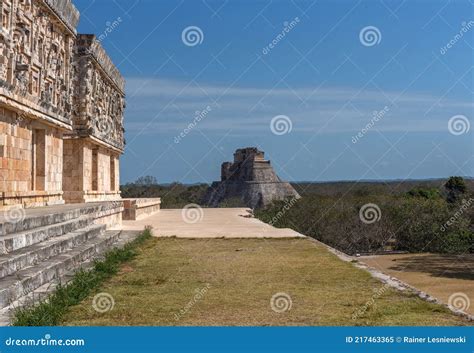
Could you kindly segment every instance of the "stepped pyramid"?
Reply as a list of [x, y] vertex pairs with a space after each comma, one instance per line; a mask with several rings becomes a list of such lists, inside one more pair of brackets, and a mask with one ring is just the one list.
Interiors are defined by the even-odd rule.
[[300, 198], [300, 196], [292, 186], [287, 182], [282, 181], [276, 174], [271, 165], [270, 161], [264, 159], [264, 152], [254, 147], [239, 149], [234, 153], [234, 162], [226, 162], [222, 164], [221, 171], [221, 181], [212, 183], [211, 187], [207, 191], [204, 197], [203, 203], [211, 207], [216, 207], [225, 200], [239, 198], [247, 207], [254, 208], [264, 207], [276, 200], [284, 200], [290, 198]]

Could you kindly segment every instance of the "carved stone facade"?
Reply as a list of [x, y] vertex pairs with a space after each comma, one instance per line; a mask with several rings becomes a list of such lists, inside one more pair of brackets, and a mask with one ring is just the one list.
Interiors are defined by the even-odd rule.
[[124, 89], [125, 83], [119, 72], [96, 39], [94, 35], [78, 35], [74, 58], [77, 81], [77, 89], [74, 96], [76, 110], [73, 123], [75, 128], [75, 132], [81, 136], [92, 136], [107, 143], [118, 150], [122, 150], [124, 146], [123, 127], [123, 115], [125, 107]]
[[65, 178], [64, 197], [67, 202], [80, 202], [114, 200], [120, 197], [119, 184], [119, 155], [123, 152], [124, 142], [123, 115], [125, 107], [124, 80], [94, 35], [85, 35], [81, 34], [77, 36], [73, 63], [76, 81], [74, 96], [74, 113], [72, 119], [73, 133], [65, 135], [65, 161], [64, 174]]
[[277, 200], [298, 199], [301, 197], [292, 186], [287, 182], [282, 181], [276, 174], [271, 165], [270, 161], [264, 159], [264, 152], [254, 147], [249, 147], [236, 150], [233, 162], [224, 162], [221, 167], [221, 181], [213, 183], [204, 196], [203, 203], [212, 207], [217, 207], [223, 202], [235, 199], [240, 200], [240, 203], [252, 208], [265, 207]]
[[119, 166], [118, 159], [124, 148], [123, 112], [124, 108], [124, 81], [119, 72], [94, 36], [77, 34], [76, 29], [79, 19], [79, 13], [70, 0], [0, 0], [0, 183], [1, 207], [21, 205], [30, 206], [115, 199], [119, 198]]

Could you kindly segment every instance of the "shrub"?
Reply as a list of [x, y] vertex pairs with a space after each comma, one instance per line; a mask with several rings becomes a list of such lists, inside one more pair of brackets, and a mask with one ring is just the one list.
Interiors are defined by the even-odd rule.
[[453, 176], [455, 177], [450, 177], [444, 186], [447, 191], [447, 201], [450, 203], [454, 203], [458, 201], [459, 201], [460, 197], [467, 192], [467, 187], [465, 182], [463, 178], [458, 176]]
[[438, 189], [434, 188], [427, 189], [423, 188], [414, 188], [407, 193], [408, 196], [415, 197], [419, 197], [427, 199], [436, 199], [441, 197], [440, 191]]
[[[305, 195], [291, 207], [284, 211], [285, 202], [276, 202], [266, 209], [256, 211], [255, 215], [262, 220], [281, 228], [291, 228], [301, 233], [315, 238], [348, 254], [363, 253], [369, 253], [383, 250], [388, 244], [394, 242], [395, 249], [412, 252], [434, 252], [463, 253], [472, 251], [473, 232], [469, 230], [470, 226], [470, 219], [467, 212], [459, 212], [460, 204], [448, 204], [442, 197], [407, 197], [403, 195], [381, 195], [363, 196], [347, 195], [343, 198], [324, 196]], [[359, 212], [362, 206], [370, 203], [376, 204], [381, 209], [381, 217], [379, 221], [369, 224], [362, 222], [359, 216]], [[454, 216], [455, 220], [446, 228], [446, 224]]]
[[208, 186], [207, 184], [200, 184], [188, 186], [180, 183], [174, 183], [167, 185], [162, 185], [154, 184], [150, 181], [137, 180], [135, 183], [131, 183], [121, 186], [122, 197], [127, 198], [154, 197], [159, 197], [162, 199], [161, 208], [181, 208], [188, 204], [193, 203], [199, 204]]
[[438, 246], [438, 252], [455, 254], [474, 253], [474, 232], [463, 230], [458, 232], [448, 232], [450, 233], [440, 235], [439, 241], [437, 242]]

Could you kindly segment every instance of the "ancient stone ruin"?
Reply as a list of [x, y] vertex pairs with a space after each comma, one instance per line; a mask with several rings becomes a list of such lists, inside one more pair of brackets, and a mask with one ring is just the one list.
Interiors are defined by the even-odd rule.
[[76, 33], [80, 14], [70, 0], [1, 0], [0, 5], [0, 187], [1, 198], [0, 208], [19, 207], [30, 207], [120, 199], [119, 184], [119, 158], [124, 148], [123, 125], [123, 113], [125, 105], [124, 79], [94, 35]]
[[264, 159], [264, 152], [254, 147], [239, 149], [234, 153], [234, 162], [226, 162], [222, 164], [221, 171], [221, 182], [214, 182], [208, 190], [204, 198], [204, 204], [212, 207], [216, 207], [224, 201], [234, 199], [238, 199], [249, 208], [258, 208], [267, 206], [276, 200], [283, 200], [291, 198], [301, 198], [295, 189], [287, 182], [282, 181], [276, 174], [271, 165], [270, 161]]
[[123, 245], [136, 237], [138, 233], [119, 230], [123, 218], [136, 221], [160, 209], [160, 199], [121, 200], [119, 185], [119, 158], [124, 148], [123, 116], [125, 105], [124, 80], [95, 36], [91, 34], [77, 34], [76, 29], [79, 19], [79, 12], [70, 0], [0, 0], [0, 268], [0, 326], [9, 324], [12, 312], [19, 306], [35, 303], [46, 296], [59, 284], [66, 284], [78, 268], [86, 269], [93, 266], [95, 260], [111, 248]]

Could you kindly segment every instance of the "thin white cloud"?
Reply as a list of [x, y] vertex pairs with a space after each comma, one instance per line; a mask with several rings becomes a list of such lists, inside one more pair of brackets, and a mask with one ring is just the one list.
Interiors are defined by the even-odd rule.
[[198, 128], [202, 131], [230, 131], [256, 133], [269, 130], [270, 119], [277, 115], [287, 115], [293, 121], [293, 131], [304, 131], [325, 133], [344, 132], [357, 132], [369, 123], [374, 113], [388, 107], [388, 112], [377, 124], [376, 129], [383, 131], [445, 131], [447, 122], [452, 115], [467, 114], [474, 108], [474, 103], [467, 101], [458, 101], [422, 94], [415, 94], [407, 92], [384, 92], [372, 87], [362, 90], [350, 88], [274, 88], [276, 89], [232, 87], [164, 79], [127, 78], [127, 90], [128, 100], [126, 128], [132, 135], [178, 132], [192, 122], [198, 112], [211, 105], [212, 111], [199, 122]]

